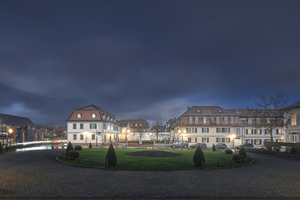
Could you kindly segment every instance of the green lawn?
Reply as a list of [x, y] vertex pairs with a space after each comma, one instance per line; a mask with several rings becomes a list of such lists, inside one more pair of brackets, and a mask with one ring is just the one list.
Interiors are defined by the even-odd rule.
[[[230, 167], [231, 165], [230, 161], [234, 154], [225, 154], [224, 152], [212, 151], [203, 151], [205, 156], [206, 162], [204, 167], [195, 167], [193, 161], [193, 157], [195, 150], [159, 150], [161, 151], [165, 151], [183, 154], [183, 156], [173, 157], [153, 157], [131, 156], [125, 154], [129, 152], [141, 151], [150, 150], [144, 149], [115, 149], [117, 157], [117, 165], [114, 167], [108, 167], [108, 169], [127, 170], [191, 170], [209, 168], [213, 168], [217, 167], [219, 160], [219, 167]], [[91, 159], [93, 159], [93, 166], [101, 166], [105, 167], [105, 163], [100, 161], [104, 161], [108, 148], [98, 148], [96, 149], [85, 149], [78, 151], [80, 155], [80, 159], [79, 164], [84, 165], [91, 165]], [[232, 166], [238, 166], [247, 164], [248, 162], [242, 164], [236, 163], [232, 163]], [[73, 160], [72, 163], [78, 163], [78, 160]], [[62, 160], [66, 161], [65, 159]]]

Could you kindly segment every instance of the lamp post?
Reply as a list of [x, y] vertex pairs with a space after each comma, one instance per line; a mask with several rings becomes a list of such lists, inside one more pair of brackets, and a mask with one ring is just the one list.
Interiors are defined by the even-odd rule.
[[184, 132], [182, 134], [180, 129], [179, 128], [178, 133], [181, 134], [182, 138], [181, 150], [183, 150], [183, 137], [186, 132], [186, 130], [182, 131]]
[[101, 132], [97, 132], [96, 130], [96, 148], [97, 146], [97, 145], [98, 133], [100, 136]]
[[85, 130], [85, 144], [87, 147], [87, 132]]
[[11, 150], [11, 134], [13, 131], [13, 129], [11, 127], [8, 131], [10, 136], [10, 152]]
[[233, 147], [235, 154], [236, 152], [234, 146], [234, 140], [236, 136], [237, 135], [232, 135], [230, 136], [233, 140]]

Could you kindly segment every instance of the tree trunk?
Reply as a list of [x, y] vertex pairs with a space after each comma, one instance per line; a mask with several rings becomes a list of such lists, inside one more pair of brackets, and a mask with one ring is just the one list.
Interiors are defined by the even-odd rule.
[[272, 136], [273, 129], [271, 127], [270, 131], [270, 135], [271, 139], [270, 143], [271, 141], [271, 149], [273, 146], [273, 134]]

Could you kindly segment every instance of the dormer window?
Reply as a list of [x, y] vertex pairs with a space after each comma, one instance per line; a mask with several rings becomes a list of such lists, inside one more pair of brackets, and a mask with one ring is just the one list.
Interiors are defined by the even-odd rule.
[[270, 123], [270, 118], [267, 118], [267, 123]]
[[103, 119], [105, 119], [105, 115], [103, 113]]
[[113, 118], [111, 116], [111, 121], [113, 121]]
[[223, 113], [223, 110], [218, 110], [217, 109], [218, 113]]
[[81, 118], [82, 114], [80, 113], [78, 113], [77, 116], [77, 118]]
[[260, 119], [258, 118], [256, 118], [256, 123], [260, 123]]
[[230, 117], [230, 123], [233, 123], [233, 117]]
[[248, 118], [248, 124], [252, 124], [252, 118]]
[[94, 112], [92, 115], [92, 118], [95, 118], [96, 116], [96, 114]]
[[141, 126], [142, 126], [141, 122], [140, 125]]
[[137, 123], [134, 125], [137, 126]]
[[197, 113], [201, 113], [201, 110], [196, 110]]
[[189, 123], [192, 123], [192, 117], [189, 117]]
[[220, 123], [220, 118], [218, 117], [216, 117], [216, 123]]
[[206, 117], [203, 117], [203, 123], [207, 123], [207, 121]]
[[228, 117], [224, 117], [224, 123], [228, 123]]

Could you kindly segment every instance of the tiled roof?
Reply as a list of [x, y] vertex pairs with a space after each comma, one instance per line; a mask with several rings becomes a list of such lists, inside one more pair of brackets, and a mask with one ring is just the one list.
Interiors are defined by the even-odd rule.
[[[139, 127], [148, 128], [149, 126], [148, 122], [144, 119], [124, 119], [117, 122], [119, 123], [121, 127], [126, 127], [128, 124], [129, 122], [130, 128], [134, 128], [132, 129]], [[137, 124], [137, 126], [134, 125]], [[142, 126], [139, 125], [142, 124]]]
[[291, 109], [300, 107], [300, 101], [297, 102], [286, 107], [286, 109]]
[[34, 126], [34, 123], [29, 119], [25, 117], [15, 116], [14, 115], [0, 114], [0, 124], [12, 125], [19, 126]]
[[[90, 105], [79, 109], [74, 110], [70, 116], [66, 121], [68, 122], [75, 121], [105, 121], [114, 123], [119, 124], [115, 121], [115, 116], [111, 114], [99, 107], [94, 105]], [[96, 114], [95, 118], [92, 118], [92, 114]], [[81, 114], [81, 118], [76, 117], [78, 116], [76, 115]], [[103, 114], [106, 117], [104, 118], [103, 119]], [[113, 120], [110, 119], [112, 118]]]
[[218, 106], [193, 106], [187, 110], [182, 116], [225, 116], [236, 115], [225, 109], [224, 109]]

